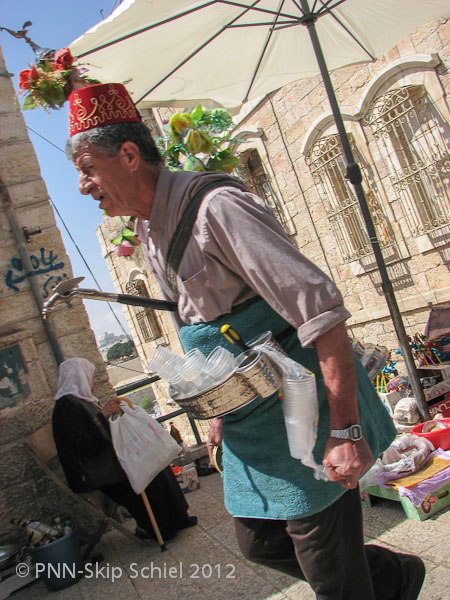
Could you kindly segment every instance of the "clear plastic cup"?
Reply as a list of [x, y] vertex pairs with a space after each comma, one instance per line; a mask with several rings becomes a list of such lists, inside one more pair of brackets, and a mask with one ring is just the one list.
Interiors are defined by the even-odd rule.
[[202, 370], [202, 373], [211, 380], [213, 385], [217, 385], [227, 379], [231, 375], [234, 370], [234, 363], [235, 359], [234, 355], [225, 348], [220, 346], [218, 346], [212, 350], [212, 351], [207, 357]]
[[192, 348], [184, 357], [184, 365], [189, 365], [190, 368], [195, 369], [193, 368], [199, 369], [203, 368], [206, 361], [205, 355], [197, 348]]
[[307, 418], [311, 412], [311, 408], [317, 405], [317, 392], [315, 376], [311, 373], [302, 377], [294, 378], [283, 377], [283, 409], [284, 415], [297, 421]]
[[295, 378], [283, 377], [283, 410], [290, 452], [292, 458], [304, 459], [311, 456], [315, 443], [317, 434], [318, 414], [318, 407], [316, 381], [314, 374], [308, 374]]
[[165, 346], [158, 346], [153, 356], [148, 363], [148, 370], [157, 374], [164, 379], [169, 379], [169, 377], [173, 372], [178, 370], [183, 363], [183, 359]]
[[281, 346], [275, 339], [271, 331], [268, 330], [253, 338], [248, 342], [248, 346], [253, 347], [266, 344], [266, 345], [283, 354], [283, 355], [287, 355]]
[[285, 424], [290, 454], [293, 458], [304, 459], [311, 455], [313, 449], [316, 441], [317, 433], [317, 419], [311, 418], [302, 418], [301, 420], [290, 418], [285, 416]]
[[192, 382], [194, 386], [198, 389], [204, 388], [205, 382], [205, 378], [201, 372], [206, 361], [206, 358], [198, 348], [194, 348], [185, 355], [183, 365], [178, 370], [179, 374], [187, 381]]
[[176, 393], [182, 397], [189, 397], [196, 394], [197, 390], [196, 385], [191, 381], [186, 380], [180, 373], [176, 372], [170, 377], [169, 382], [171, 387]]

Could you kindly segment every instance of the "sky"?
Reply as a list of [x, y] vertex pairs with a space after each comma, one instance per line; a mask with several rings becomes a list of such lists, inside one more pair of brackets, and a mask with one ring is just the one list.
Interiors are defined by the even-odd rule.
[[[96, 236], [96, 229], [102, 220], [102, 212], [90, 197], [83, 196], [78, 192], [76, 171], [63, 152], [68, 135], [67, 103], [63, 108], [48, 115], [41, 107], [23, 112], [31, 140], [34, 146], [49, 195], [74, 239], [73, 243], [56, 213], [55, 217], [64, 241], [67, 253], [71, 259], [74, 277], [86, 277], [79, 287], [100, 289], [116, 293]], [[27, 20], [33, 23], [28, 29], [28, 35], [34, 43], [44, 48], [61, 48], [67, 46], [91, 27], [108, 16], [118, 4], [119, 0], [40, 0], [0, 0], [0, 26], [19, 31]], [[15, 74], [12, 79], [14, 87], [18, 92], [18, 75], [21, 70], [29, 68], [35, 57], [31, 46], [22, 39], [16, 39], [5, 31], [0, 31], [0, 41], [8, 72]], [[114, 303], [109, 305], [104, 301], [84, 300], [92, 327], [97, 337], [105, 331], [122, 335], [123, 331], [109, 307], [113, 308], [124, 328], [129, 333], [121, 306]], [[75, 246], [78, 246], [99, 285], [94, 280]], [[24, 96], [20, 95], [19, 99], [22, 106]]]

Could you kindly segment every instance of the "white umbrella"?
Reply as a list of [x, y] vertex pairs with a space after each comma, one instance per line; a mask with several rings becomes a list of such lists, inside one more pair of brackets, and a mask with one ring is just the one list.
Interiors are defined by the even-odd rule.
[[309, 18], [317, 18], [315, 25], [330, 70], [351, 64], [375, 59], [424, 23], [437, 17], [450, 15], [450, 0], [311, 0], [311, 12], [305, 2], [297, 0], [240, 0], [236, 1], [176, 0], [124, 0], [108, 18], [89, 30], [69, 46], [73, 54], [89, 64], [89, 74], [103, 82], [125, 82], [135, 102], [143, 106], [186, 106], [210, 101], [230, 109], [238, 107], [245, 101], [261, 97], [293, 81], [315, 75], [320, 71], [305, 25]]
[[450, 16], [450, 0], [311, 0], [311, 8], [307, 0], [125, 0], [108, 18], [91, 29], [70, 45], [72, 53], [89, 66], [89, 75], [105, 82], [112, 81], [125, 83], [135, 102], [143, 107], [160, 106], [190, 106], [200, 102], [207, 105], [218, 104], [232, 110], [248, 100], [259, 98], [291, 82], [321, 73], [347, 161], [347, 175], [355, 189], [380, 273], [383, 289], [407, 368], [410, 382], [423, 418], [429, 419], [429, 411], [418, 376], [404, 326], [361, 183], [360, 169], [355, 163], [328, 71], [347, 65], [374, 60], [424, 23], [436, 18]]

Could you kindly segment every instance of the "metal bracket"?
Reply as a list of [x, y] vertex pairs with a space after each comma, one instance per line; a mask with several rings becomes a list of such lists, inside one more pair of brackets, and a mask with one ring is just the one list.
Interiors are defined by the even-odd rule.
[[30, 228], [24, 227], [22, 227], [23, 232], [25, 236], [27, 243], [31, 242], [30, 241], [31, 236], [38, 234], [42, 232], [41, 228], [39, 226], [37, 227]]

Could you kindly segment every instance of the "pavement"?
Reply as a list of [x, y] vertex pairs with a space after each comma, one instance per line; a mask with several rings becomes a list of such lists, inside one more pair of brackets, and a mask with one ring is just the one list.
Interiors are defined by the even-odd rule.
[[[10, 595], [11, 600], [180, 600], [314, 600], [314, 595], [307, 584], [291, 577], [249, 562], [243, 558], [237, 546], [232, 520], [224, 507], [221, 476], [217, 473], [200, 478], [200, 488], [185, 496], [190, 506], [189, 513], [198, 516], [198, 526], [180, 531], [175, 539], [166, 543], [167, 550], [163, 553], [156, 541], [143, 548], [113, 528], [106, 533], [94, 550], [94, 554], [100, 552], [104, 558], [97, 566], [87, 563], [85, 576], [72, 586], [59, 590], [49, 590], [41, 578]], [[422, 522], [407, 518], [399, 502], [381, 499], [374, 507], [363, 507], [366, 541], [384, 546], [400, 552], [418, 554], [425, 561], [427, 573], [419, 600], [450, 600], [450, 556], [448, 540], [450, 535], [450, 506]], [[135, 522], [130, 518], [126, 523], [132, 532]]]

